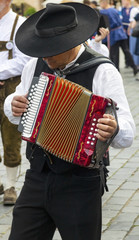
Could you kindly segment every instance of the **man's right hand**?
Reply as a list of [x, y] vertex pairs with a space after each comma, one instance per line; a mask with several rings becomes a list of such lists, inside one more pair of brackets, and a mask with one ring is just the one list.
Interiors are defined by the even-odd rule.
[[99, 31], [100, 35], [97, 34], [95, 37], [95, 42], [99, 42], [103, 40], [109, 33], [109, 29], [107, 28], [105, 28], [101, 27], [100, 29], [99, 27]]
[[27, 110], [28, 105], [29, 103], [27, 99], [27, 94], [23, 96], [14, 96], [12, 102], [11, 101], [12, 109], [13, 116], [18, 117], [22, 115], [24, 111], [25, 113]]

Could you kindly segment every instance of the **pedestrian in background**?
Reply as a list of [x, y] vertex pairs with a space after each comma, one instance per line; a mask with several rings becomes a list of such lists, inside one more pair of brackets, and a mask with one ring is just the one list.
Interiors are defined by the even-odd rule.
[[[139, 30], [138, 27], [136, 31], [137, 35], [135, 49], [134, 51], [135, 55], [139, 56]], [[139, 23], [139, 13], [137, 13], [132, 24], [133, 29], [134, 31], [134, 27], [135, 28], [137, 23]]]
[[131, 4], [131, 0], [122, 0], [121, 16], [123, 27], [125, 32], [127, 36], [128, 47], [129, 45], [129, 34], [128, 30], [130, 23], [130, 19], [129, 21], [130, 17], [130, 13], [133, 7]]
[[[138, 71], [137, 67], [134, 62], [127, 43], [127, 36], [123, 28], [122, 22], [120, 18], [120, 16], [117, 9], [114, 8], [109, 5], [109, 0], [100, 0], [100, 6], [102, 9], [100, 10], [100, 14], [101, 13], [108, 16], [110, 25], [110, 58], [114, 63], [117, 69], [119, 70], [119, 51], [120, 47], [121, 47], [126, 59], [126, 63], [127, 61], [130, 67], [131, 66], [133, 70], [133, 73], [136, 79], [138, 79], [139, 77]], [[103, 41], [106, 45], [107, 43], [107, 39], [104, 39]]]
[[[131, 5], [131, 0], [122, 0], [121, 16], [123, 27], [125, 32], [127, 36], [127, 39], [124, 41], [127, 41], [128, 48], [129, 46], [129, 30], [130, 20], [129, 22], [130, 17], [130, 13], [133, 7]], [[128, 62], [128, 58], [125, 58], [125, 63], [126, 69], [130, 64]]]
[[[22, 72], [23, 68], [26, 63], [30, 58], [21, 53], [17, 48], [15, 44], [15, 36], [16, 32], [19, 27], [26, 19], [14, 13], [10, 7], [11, 5], [11, 0], [0, 0], [0, 128], [2, 141], [3, 145], [4, 159], [4, 164], [6, 167], [6, 171], [5, 175], [6, 177], [5, 186], [5, 190], [0, 178], [0, 194], [4, 193], [4, 197], [3, 201], [4, 205], [11, 205], [15, 204], [16, 198], [17, 198], [15, 188], [16, 179], [18, 170], [18, 167], [21, 163], [20, 146], [21, 148], [21, 138], [20, 134], [17, 130], [17, 127], [9, 122], [3, 111], [3, 104], [6, 97], [13, 92], [20, 81], [20, 76]], [[2, 156], [0, 156], [0, 161], [2, 161]]]
[[136, 46], [138, 43], [137, 37], [133, 37], [132, 34], [133, 28], [135, 25], [135, 18], [136, 16], [139, 12], [139, 0], [135, 0], [134, 2], [134, 6], [131, 11], [130, 14], [130, 23], [129, 36], [130, 34], [129, 41], [129, 45], [130, 51], [132, 55], [134, 61], [139, 71], [139, 55], [136, 54]]

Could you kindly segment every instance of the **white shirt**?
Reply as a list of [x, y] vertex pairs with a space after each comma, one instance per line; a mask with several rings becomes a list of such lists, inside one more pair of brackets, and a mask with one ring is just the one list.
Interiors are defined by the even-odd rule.
[[138, 14], [136, 13], [139, 13], [139, 7], [133, 7], [130, 12], [130, 16], [129, 20], [130, 22], [134, 21], [134, 17]]
[[[5, 80], [12, 77], [21, 75], [22, 71], [24, 66], [31, 58], [25, 55], [19, 51], [15, 44], [15, 36], [16, 32], [19, 27], [25, 20], [25, 18], [20, 16], [19, 17], [16, 27], [13, 39], [13, 59], [8, 60], [8, 56], [9, 50], [0, 52], [0, 80]], [[9, 12], [0, 19], [0, 41], [9, 41], [14, 22], [15, 21], [16, 13], [14, 13], [11, 9]]]
[[100, 42], [96, 42], [95, 39], [90, 39], [92, 40], [88, 39], [88, 43], [91, 48], [95, 51], [107, 57], [109, 57], [109, 50], [107, 46], [103, 44], [102, 44], [101, 40]]
[[[132, 144], [135, 132], [135, 126], [134, 121], [131, 114], [127, 100], [125, 95], [123, 83], [121, 76], [117, 69], [111, 64], [107, 63], [104, 63], [99, 66], [96, 71], [93, 79], [93, 83], [92, 90], [94, 94], [113, 99], [117, 104], [119, 108], [117, 112], [120, 130], [116, 137], [114, 139], [111, 145], [116, 148], [121, 148], [128, 147]], [[11, 102], [13, 98], [13, 96], [18, 95], [24, 95], [27, 93], [34, 75], [37, 59], [33, 59], [29, 62], [28, 62], [24, 69], [22, 74], [21, 83], [17, 86], [16, 91], [16, 92], [8, 96], [5, 102], [4, 106], [4, 110], [6, 115], [12, 123], [17, 124], [19, 123], [20, 119], [19, 117], [15, 117], [12, 115], [11, 106]], [[83, 44], [76, 58], [72, 63], [73, 64], [82, 53], [84, 51], [84, 47]]]

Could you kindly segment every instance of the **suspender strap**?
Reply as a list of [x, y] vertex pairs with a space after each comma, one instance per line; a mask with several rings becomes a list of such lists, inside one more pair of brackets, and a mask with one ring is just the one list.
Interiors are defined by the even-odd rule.
[[7, 51], [6, 45], [7, 41], [0, 41], [0, 52], [5, 51]]
[[13, 55], [12, 57], [12, 49], [8, 49], [8, 45], [7, 47], [8, 43], [12, 42], [10, 43], [13, 44], [12, 41], [13, 43], [13, 38], [15, 30], [19, 16], [17, 14], [13, 25], [13, 26], [11, 34], [10, 39], [9, 41], [0, 41], [0, 52], [5, 51], [9, 51], [8, 59], [12, 59]]
[[11, 34], [10, 39], [11, 40], [13, 40], [13, 37], [17, 23], [19, 16], [18, 14], [17, 14], [14, 22]]
[[[13, 41], [13, 38], [15, 30], [19, 16], [18, 14], [17, 14], [14, 22], [11, 34], [10, 39], [10, 41]], [[9, 51], [8, 59], [12, 59], [13, 58], [12, 49], [10, 50]]]

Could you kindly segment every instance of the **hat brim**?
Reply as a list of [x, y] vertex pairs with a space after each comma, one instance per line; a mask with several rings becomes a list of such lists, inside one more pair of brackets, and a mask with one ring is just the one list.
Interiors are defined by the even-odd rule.
[[66, 33], [59, 35], [51, 37], [42, 37], [44, 38], [38, 37], [35, 33], [35, 25], [38, 19], [44, 11], [46, 9], [43, 9], [34, 14], [25, 21], [20, 27], [17, 32], [15, 42], [16, 40], [16, 44], [20, 51], [27, 55], [34, 57], [48, 57], [57, 55], [67, 51], [75, 47], [89, 39], [97, 29], [99, 22], [99, 17], [97, 12], [91, 8], [83, 4], [72, 2], [70, 3], [66, 3], [64, 4], [69, 5], [75, 8], [77, 15], [78, 20], [78, 24], [77, 27]]

